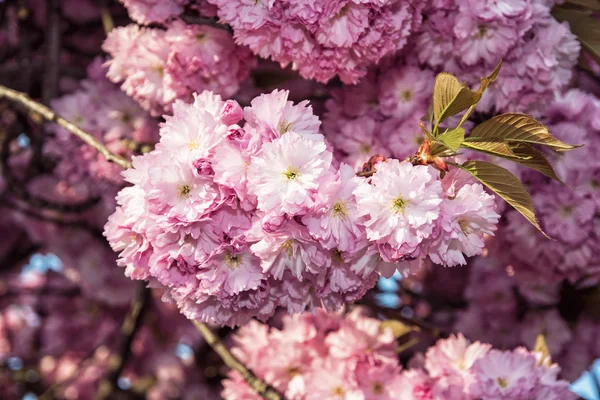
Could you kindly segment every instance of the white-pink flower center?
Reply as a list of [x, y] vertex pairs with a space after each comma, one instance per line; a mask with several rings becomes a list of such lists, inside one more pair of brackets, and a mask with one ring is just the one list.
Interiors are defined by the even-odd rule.
[[186, 184], [181, 184], [177, 186], [177, 192], [179, 197], [182, 198], [187, 199], [190, 195], [192, 189], [190, 185]]
[[282, 172], [282, 175], [286, 180], [290, 181], [291, 180], [296, 180], [299, 176], [299, 169], [294, 167], [289, 167], [288, 169]]
[[398, 214], [400, 213], [404, 214], [405, 209], [407, 205], [407, 203], [402, 196], [398, 196], [392, 200], [391, 207], [394, 213]]
[[347, 214], [347, 209], [346, 204], [344, 201], [340, 200], [334, 204], [332, 211], [333, 212], [333, 216], [339, 218], [343, 219], [347, 218], [348, 212]]

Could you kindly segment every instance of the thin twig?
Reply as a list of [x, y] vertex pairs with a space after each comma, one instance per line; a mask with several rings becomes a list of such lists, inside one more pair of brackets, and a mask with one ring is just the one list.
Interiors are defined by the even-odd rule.
[[232, 28], [228, 25], [217, 22], [219, 21], [215, 18], [210, 18], [206, 17], [193, 13], [188, 12], [181, 15], [181, 19], [185, 22], [189, 24], [201, 25], [205, 25], [224, 30], [232, 33]]
[[118, 352], [111, 361], [108, 374], [101, 382], [96, 396], [96, 400], [103, 400], [111, 398], [112, 393], [117, 386], [118, 380], [124, 369], [131, 355], [131, 347], [137, 333], [142, 325], [143, 318], [150, 302], [150, 290], [146, 288], [144, 282], [140, 282], [137, 288], [135, 297], [132, 302], [129, 312], [125, 318], [121, 328], [121, 341]]
[[50, 0], [47, 5], [47, 21], [48, 27], [46, 45], [46, 71], [44, 75], [44, 80], [42, 92], [42, 103], [48, 105], [55, 94], [58, 83], [60, 68], [61, 30], [61, 0]]
[[228, 367], [239, 372], [248, 385], [258, 394], [267, 400], [280, 400], [285, 399], [276, 390], [260, 379], [255, 376], [253, 372], [237, 359], [221, 341], [217, 335], [205, 324], [198, 321], [193, 321], [194, 324], [206, 341], [209, 346], [219, 355]]
[[24, 93], [13, 90], [4, 86], [0, 85], [0, 99], [4, 98], [13, 102], [19, 105], [27, 110], [37, 114], [47, 121], [55, 123], [68, 131], [78, 137], [102, 155], [107, 161], [115, 163], [124, 169], [131, 168], [131, 162], [109, 151], [102, 143], [89, 133], [83, 130], [74, 124], [63, 118], [49, 108], [31, 99]]
[[61, 214], [57, 215], [48, 215], [38, 212], [31, 208], [26, 207], [8, 198], [0, 198], [0, 209], [4, 207], [11, 209], [20, 213], [38, 220], [49, 222], [58, 226], [72, 227], [84, 229], [97, 237], [102, 237], [103, 239], [102, 231], [97, 229], [91, 225], [81, 220], [75, 219], [70, 219]]
[[8, 184], [8, 191], [15, 194], [19, 199], [28, 204], [33, 208], [41, 210], [50, 210], [57, 211], [61, 213], [80, 213], [87, 210], [96, 205], [100, 201], [99, 197], [92, 198], [81, 201], [77, 203], [66, 204], [56, 203], [35, 195], [29, 193], [25, 187], [26, 183], [21, 182], [12, 172], [9, 164], [10, 150], [10, 143], [15, 137], [5, 136], [0, 131], [0, 171], [2, 171], [5, 179]]

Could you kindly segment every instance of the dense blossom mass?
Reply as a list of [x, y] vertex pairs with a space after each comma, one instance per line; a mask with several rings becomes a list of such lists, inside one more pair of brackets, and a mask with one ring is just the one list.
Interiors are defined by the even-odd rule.
[[[261, 398], [238, 371], [229, 371], [188, 319], [205, 322], [244, 365], [288, 399], [317, 400], [569, 400], [579, 378], [599, 356], [600, 214], [600, 65], [594, 51], [600, 14], [586, 1], [530, 0], [32, 0], [0, 2], [0, 398], [123, 399], [232, 399], [257, 400]], [[532, 139], [531, 154], [543, 153], [553, 168], [536, 158], [515, 160], [515, 135], [506, 130], [479, 142], [486, 154], [459, 146], [477, 141], [474, 127], [505, 112], [530, 114], [542, 123], [527, 133], [585, 147], [553, 153]], [[487, 187], [457, 166], [475, 159], [503, 167], [518, 178], [530, 194], [537, 221], [550, 240], [498, 196], [492, 196], [494, 182], [471, 170]], [[480, 101], [465, 122], [456, 115], [441, 119], [436, 75], [447, 71], [476, 92], [464, 90], [464, 102]], [[72, 134], [72, 129], [8, 96], [5, 87], [24, 94], [76, 125], [132, 167], [125, 171]], [[460, 123], [459, 142], [439, 138]], [[529, 196], [520, 191], [517, 200], [527, 209]], [[489, 74], [500, 64], [498, 77]]]
[[161, 128], [161, 138], [154, 151], [133, 160], [133, 169], [125, 172], [125, 179], [134, 185], [122, 190], [117, 198], [120, 206], [110, 219], [105, 233], [114, 249], [121, 252], [119, 263], [130, 278], [150, 280], [168, 288], [168, 294], [188, 317], [230, 325], [242, 324], [253, 316], [266, 320], [279, 305], [294, 313], [320, 306], [332, 311], [346, 302], [358, 299], [375, 283], [377, 273], [390, 277], [397, 269], [405, 273], [417, 269], [430, 252], [437, 263], [451, 266], [465, 263], [465, 257], [482, 253], [484, 234], [492, 234], [498, 221], [493, 198], [478, 184], [457, 180], [452, 173], [443, 180], [434, 168], [391, 159], [377, 163], [377, 172], [370, 178], [356, 176], [356, 171], [344, 162], [336, 169], [331, 148], [319, 132], [320, 122], [306, 101], [296, 104], [287, 100], [288, 91], [275, 91], [256, 98], [243, 110], [238, 103], [206, 91], [196, 96], [193, 104], [175, 102], [174, 113]]
[[[102, 60], [98, 58], [88, 68], [88, 79], [81, 81], [80, 88], [71, 93], [53, 100], [51, 105], [61, 115], [92, 134], [101, 141], [114, 153], [128, 158], [132, 155], [143, 151], [145, 147], [152, 146], [158, 139], [158, 122], [154, 119], [134, 101], [105, 78], [106, 70], [102, 66]], [[44, 149], [48, 156], [56, 159], [58, 163], [55, 170], [56, 176], [65, 182], [71, 190], [79, 189], [80, 194], [97, 196], [113, 187], [122, 185], [121, 168], [109, 162], [93, 148], [86, 144], [72, 140], [71, 133], [63, 128], [56, 128], [54, 137]]]
[[208, 26], [186, 24], [181, 21], [173, 21], [166, 30], [130, 25], [113, 30], [103, 44], [103, 50], [113, 57], [107, 62], [109, 67], [107, 77], [115, 83], [120, 83], [123, 90], [154, 115], [160, 115], [171, 110], [173, 102], [178, 99], [191, 101], [193, 92], [199, 93], [205, 90], [211, 90], [228, 97], [234, 94], [239, 88], [240, 82], [246, 78], [253, 63], [253, 56], [247, 48], [236, 46], [230, 34], [223, 30]]
[[208, 0], [217, 7], [220, 20], [231, 25], [237, 42], [247, 46], [256, 54], [278, 62], [284, 67], [290, 64], [305, 78], [326, 82], [337, 75], [345, 83], [355, 83], [364, 76], [368, 67], [382, 58], [403, 48], [406, 44], [410, 34], [417, 30], [422, 20], [421, 11], [424, 5], [421, 1], [405, 0], [383, 1], [375, 0], [361, 1], [347, 0], [331, 2], [322, 0], [285, 2], [281, 1], [248, 1]]
[[491, 1], [466, 0], [462, 1], [435, 1], [428, 10], [428, 17], [423, 23], [415, 41], [419, 61], [437, 71], [445, 70], [453, 73], [472, 84], [478, 84], [480, 77], [490, 70], [502, 59], [504, 64], [500, 76], [503, 84], [490, 88], [490, 92], [482, 102], [481, 109], [491, 111], [524, 111], [538, 116], [542, 114], [556, 92], [567, 88], [573, 76], [573, 69], [579, 57], [580, 45], [566, 23], [559, 23], [550, 14], [554, 1]]
[[[532, 352], [521, 346], [511, 351], [494, 349], [488, 344], [471, 342], [461, 335], [440, 340], [426, 351], [425, 356], [419, 355], [409, 362], [411, 369], [401, 369], [396, 354], [397, 343], [391, 329], [386, 327], [378, 320], [368, 317], [358, 308], [345, 316], [339, 314], [322, 312], [284, 317], [282, 329], [270, 328], [254, 321], [239, 330], [236, 336], [235, 355], [253, 369], [256, 374], [291, 399], [366, 399], [440, 400], [511, 399], [517, 400], [576, 399], [575, 395], [568, 390], [568, 382], [557, 378], [561, 368], [540, 352]], [[240, 399], [259, 400], [260, 396], [255, 394], [238, 372], [232, 372], [224, 383], [223, 397], [229, 400]]]

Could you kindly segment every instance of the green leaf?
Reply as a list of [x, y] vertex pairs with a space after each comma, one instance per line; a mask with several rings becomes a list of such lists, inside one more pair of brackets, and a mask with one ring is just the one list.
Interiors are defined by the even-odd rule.
[[530, 145], [526, 143], [487, 142], [475, 142], [471, 143], [464, 143], [463, 147], [468, 148], [513, 161], [538, 171], [559, 182], [564, 183], [556, 174], [553, 168], [542, 153], [537, 150]]
[[393, 320], [385, 320], [381, 322], [381, 330], [390, 329], [393, 333], [395, 338], [397, 339], [415, 330], [415, 328], [411, 326], [405, 324], [397, 320]]
[[506, 158], [510, 159], [519, 157], [512, 151], [512, 149], [508, 142], [498, 141], [465, 141], [462, 145], [463, 147], [478, 151], [495, 156], [500, 157]]
[[545, 340], [544, 334], [538, 334], [533, 351], [536, 352], [541, 353], [541, 357], [538, 363], [538, 366], [541, 366], [545, 364], [550, 367], [551, 363], [551, 355], [548, 347]]
[[477, 90], [483, 94], [487, 88], [491, 83], [495, 81], [499, 74], [502, 64], [502, 60], [500, 60], [500, 61], [496, 67], [490, 75], [486, 77], [481, 79], [481, 81], [480, 88]]
[[463, 142], [464, 138], [465, 132], [463, 128], [458, 128], [451, 130], [444, 133], [437, 138], [442, 143], [447, 147], [456, 152]]
[[472, 129], [470, 136], [464, 140], [469, 143], [480, 142], [497, 142], [526, 143], [544, 145], [549, 147], [556, 151], [567, 151], [581, 146], [574, 146], [563, 142], [557, 139], [549, 132], [548, 128], [528, 115], [516, 113], [508, 113], [493, 117]]
[[525, 166], [538, 171], [559, 182], [563, 183], [561, 179], [556, 174], [552, 166], [541, 152], [530, 145], [525, 143], [520, 143], [511, 147], [514, 154], [520, 158], [510, 159]]
[[419, 121], [419, 125], [426, 138], [431, 142], [429, 143], [435, 143], [437, 140], [433, 134], [427, 130], [427, 129], [425, 126], [422, 122], [423, 121]]
[[469, 173], [477, 179], [483, 184], [506, 201], [519, 212], [543, 234], [548, 237], [541, 228], [535, 215], [533, 204], [531, 197], [525, 188], [515, 176], [507, 170], [494, 164], [476, 160], [473, 160], [457, 166]]
[[502, 59], [500, 61], [492, 73], [488, 76], [481, 79], [480, 87], [477, 92], [479, 95], [479, 99], [472, 105], [470, 107], [461, 119], [457, 127], [461, 127], [466, 121], [474, 110], [481, 97], [482, 97], [487, 88], [491, 83], [495, 81], [500, 71], [502, 64]]
[[441, 73], [436, 76], [434, 85], [433, 104], [434, 117], [436, 121], [436, 126], [449, 117], [455, 115], [477, 103], [481, 96], [481, 94], [472, 90], [460, 83], [454, 75], [447, 73]]

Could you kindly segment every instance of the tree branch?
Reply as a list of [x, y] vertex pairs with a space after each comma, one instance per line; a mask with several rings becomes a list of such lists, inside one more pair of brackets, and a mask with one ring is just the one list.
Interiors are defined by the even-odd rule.
[[114, 360], [111, 360], [108, 374], [100, 384], [96, 396], [96, 400], [103, 400], [111, 398], [112, 393], [117, 386], [118, 380], [124, 369], [131, 355], [131, 346], [136, 335], [142, 325], [143, 318], [150, 302], [150, 290], [146, 288], [144, 282], [139, 282], [137, 288], [135, 297], [132, 302], [129, 313], [124, 320], [121, 329], [121, 342], [117, 353]]
[[222, 359], [228, 367], [239, 372], [248, 385], [258, 394], [267, 400], [284, 400], [283, 396], [265, 382], [255, 376], [254, 373], [238, 360], [212, 331], [207, 325], [198, 321], [192, 321], [198, 330], [205, 339], [207, 343]]
[[109, 151], [102, 143], [89, 133], [83, 130], [74, 124], [60, 116], [49, 108], [31, 99], [24, 93], [13, 90], [4, 86], [0, 85], [0, 99], [4, 98], [13, 102], [19, 105], [25, 109], [40, 116], [47, 121], [55, 123], [81, 139], [87, 144], [104, 156], [107, 161], [115, 163], [124, 169], [131, 168], [131, 162]]
[[228, 25], [217, 22], [219, 21], [215, 18], [210, 18], [202, 16], [194, 12], [186, 12], [180, 16], [183, 21], [189, 24], [200, 25], [205, 25], [224, 30], [228, 32], [233, 33], [232, 28]]
[[54, 96], [57, 88], [60, 70], [60, 63], [61, 33], [60, 31], [61, 27], [61, 0], [50, 0], [47, 5], [47, 23], [48, 25], [46, 47], [46, 72], [44, 76], [44, 81], [42, 91], [42, 103], [49, 105], [51, 100]]

